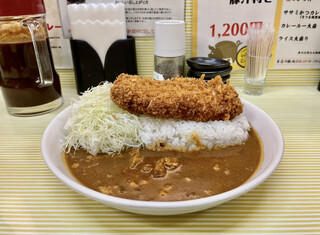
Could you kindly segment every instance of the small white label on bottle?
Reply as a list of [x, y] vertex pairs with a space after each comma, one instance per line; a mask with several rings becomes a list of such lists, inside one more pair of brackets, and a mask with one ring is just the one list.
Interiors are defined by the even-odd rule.
[[155, 71], [153, 71], [153, 78], [156, 80], [160, 80], [161, 81], [165, 80], [162, 74], [158, 73]]

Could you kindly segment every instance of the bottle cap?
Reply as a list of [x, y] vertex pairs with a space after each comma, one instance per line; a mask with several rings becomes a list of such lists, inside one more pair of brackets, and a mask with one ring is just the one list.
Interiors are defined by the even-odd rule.
[[0, 0], [0, 17], [5, 16], [15, 16], [28, 15], [41, 14], [45, 13], [45, 8], [43, 0]]
[[155, 21], [155, 46], [154, 51], [156, 56], [169, 57], [173, 57], [185, 55], [185, 22], [180, 20], [164, 20], [160, 21]]

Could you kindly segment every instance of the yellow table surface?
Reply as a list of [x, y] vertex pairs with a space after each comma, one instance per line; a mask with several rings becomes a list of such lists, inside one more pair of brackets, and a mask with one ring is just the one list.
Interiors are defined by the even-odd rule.
[[77, 98], [75, 87], [63, 86], [64, 105], [56, 111], [41, 116], [20, 118], [8, 115], [2, 97], [0, 101], [0, 234], [19, 234], [84, 233], [88, 234], [97, 233], [137, 233], [177, 233], [182, 234], [193, 233], [236, 233], [311, 234], [320, 234], [320, 95], [315, 86], [275, 87], [266, 87], [263, 96], [247, 96], [241, 90], [241, 86], [236, 86], [241, 97], [257, 105], [272, 117], [280, 127], [285, 139], [285, 150], [282, 162], [270, 178], [253, 190], [242, 196], [219, 206], [200, 212], [186, 215], [157, 217], [133, 214], [110, 208], [83, 196], [73, 191], [61, 182], [52, 174], [43, 161], [41, 153], [41, 140], [43, 132], [50, 121], [60, 112], [70, 104], [72, 98]]

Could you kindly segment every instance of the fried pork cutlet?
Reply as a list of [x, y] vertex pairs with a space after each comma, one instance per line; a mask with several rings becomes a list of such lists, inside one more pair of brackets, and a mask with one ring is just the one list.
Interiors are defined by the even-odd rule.
[[151, 78], [142, 78], [138, 76], [134, 76], [125, 74], [120, 74], [111, 89], [111, 98], [117, 105], [130, 112], [136, 114], [143, 114], [151, 116], [166, 118], [170, 118], [196, 121], [203, 122], [214, 120], [227, 120], [232, 119], [243, 111], [243, 106], [237, 93], [233, 87], [229, 83], [225, 84], [219, 76], [207, 82], [202, 79], [176, 77], [170, 80], [158, 81]]

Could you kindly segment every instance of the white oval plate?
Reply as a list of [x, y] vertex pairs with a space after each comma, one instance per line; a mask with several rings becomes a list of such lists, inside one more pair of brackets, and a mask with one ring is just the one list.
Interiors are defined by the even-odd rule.
[[186, 201], [170, 202], [161, 202], [143, 201], [124, 199], [106, 195], [88, 188], [80, 184], [68, 171], [65, 166], [61, 156], [62, 148], [61, 144], [64, 136], [63, 128], [68, 118], [70, 107], [66, 108], [51, 121], [44, 133], [42, 140], [42, 154], [45, 162], [54, 175], [73, 190], [87, 197], [100, 202], [108, 206], [129, 212], [154, 215], [168, 215], [181, 214], [199, 211], [213, 207], [235, 198], [253, 189], [267, 179], [278, 166], [282, 157], [284, 149], [284, 142], [282, 134], [279, 128], [273, 120], [262, 110], [248, 101], [242, 100], [244, 107], [244, 113], [251, 124], [257, 132], [262, 140], [264, 152], [263, 161], [256, 173], [244, 184], [232, 190], [216, 195], [204, 198]]

